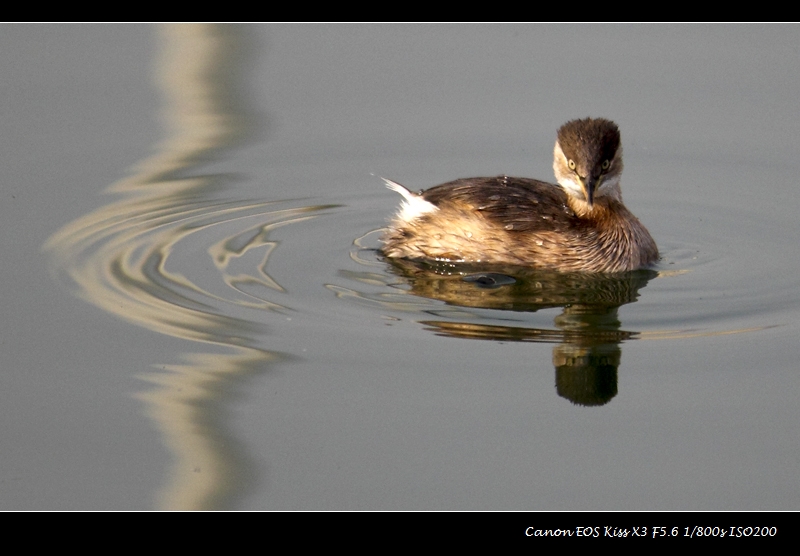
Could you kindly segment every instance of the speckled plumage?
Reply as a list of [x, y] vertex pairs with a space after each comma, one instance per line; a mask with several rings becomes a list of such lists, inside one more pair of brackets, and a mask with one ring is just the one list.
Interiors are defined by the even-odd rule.
[[622, 153], [617, 125], [602, 119], [568, 121], [559, 131], [554, 153], [554, 170], [560, 185], [525, 178], [499, 177], [461, 179], [437, 186], [416, 195], [388, 179], [387, 184], [406, 198], [403, 208], [394, 218], [382, 238], [382, 252], [388, 257], [520, 265], [568, 272], [579, 271], [616, 273], [648, 266], [658, 259], [658, 250], [648, 231], [622, 203], [619, 182], [622, 166]]

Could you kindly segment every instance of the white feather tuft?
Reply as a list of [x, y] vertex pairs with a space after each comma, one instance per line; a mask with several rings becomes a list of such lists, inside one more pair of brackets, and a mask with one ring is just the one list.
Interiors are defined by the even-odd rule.
[[436, 206], [424, 199], [421, 195], [411, 192], [404, 186], [391, 180], [385, 178], [381, 178], [386, 184], [387, 188], [399, 193], [404, 199], [397, 214], [398, 218], [406, 222], [410, 222], [415, 219], [427, 213], [433, 212], [439, 210]]

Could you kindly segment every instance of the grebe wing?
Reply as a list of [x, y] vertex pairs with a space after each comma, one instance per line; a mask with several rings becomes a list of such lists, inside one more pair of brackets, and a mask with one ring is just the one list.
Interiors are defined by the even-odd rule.
[[423, 192], [422, 197], [430, 203], [440, 208], [451, 208], [478, 212], [491, 222], [510, 231], [534, 232], [539, 231], [564, 231], [575, 226], [575, 213], [567, 205], [566, 194], [560, 186], [534, 179], [500, 176], [492, 178], [466, 178], [436, 186]]

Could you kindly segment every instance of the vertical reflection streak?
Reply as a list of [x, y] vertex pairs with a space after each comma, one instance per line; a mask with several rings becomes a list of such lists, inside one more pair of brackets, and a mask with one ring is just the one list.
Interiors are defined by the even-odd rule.
[[[164, 365], [144, 378], [158, 388], [138, 394], [175, 459], [157, 499], [158, 507], [168, 509], [198, 509], [226, 507], [253, 480], [252, 465], [245, 451], [224, 431], [224, 404], [242, 381], [281, 359], [281, 355], [257, 346], [267, 329], [263, 324], [224, 314], [223, 303], [231, 301], [202, 288], [190, 277], [166, 269], [170, 256], [181, 248], [177, 244], [192, 234], [240, 219], [253, 225], [259, 242], [242, 249], [263, 248], [269, 256], [269, 231], [278, 226], [310, 217], [322, 207], [305, 207], [268, 212], [268, 203], [218, 201], [211, 196], [222, 188], [224, 175], [189, 175], [246, 137], [256, 119], [244, 111], [235, 89], [241, 81], [244, 50], [243, 26], [167, 25], [158, 27], [160, 45], [156, 79], [165, 96], [164, 119], [167, 133], [154, 155], [141, 162], [132, 175], [114, 184], [107, 190], [122, 197], [68, 224], [49, 238], [42, 248], [50, 257], [56, 277], [66, 282], [77, 296], [120, 318], [159, 333], [218, 347], [212, 352], [185, 354], [183, 364]], [[219, 256], [219, 246], [208, 249], [209, 258]], [[264, 302], [263, 307], [276, 307], [280, 305]]]

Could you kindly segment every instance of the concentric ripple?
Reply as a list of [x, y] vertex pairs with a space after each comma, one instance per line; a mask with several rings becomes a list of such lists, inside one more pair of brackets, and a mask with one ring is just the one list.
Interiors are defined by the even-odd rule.
[[285, 357], [280, 351], [265, 348], [264, 311], [285, 311], [283, 286], [269, 275], [268, 263], [278, 240], [272, 237], [277, 228], [308, 221], [332, 206], [289, 200], [269, 202], [225, 199], [227, 176], [207, 173], [200, 168], [246, 135], [253, 122], [234, 100], [236, 80], [229, 79], [240, 64], [243, 38], [238, 27], [177, 25], [158, 27], [163, 32], [158, 77], [166, 98], [164, 114], [169, 132], [154, 156], [142, 162], [129, 177], [108, 188], [121, 198], [80, 218], [53, 234], [43, 246], [56, 278], [83, 299], [124, 320], [165, 335], [223, 348], [224, 353], [202, 349], [181, 355], [183, 363], [163, 362], [142, 378], [160, 386], [138, 395], [176, 458], [157, 500], [158, 507], [181, 509], [218, 508], [244, 490], [251, 477], [248, 453], [232, 441], [219, 417], [219, 407], [231, 385]]

